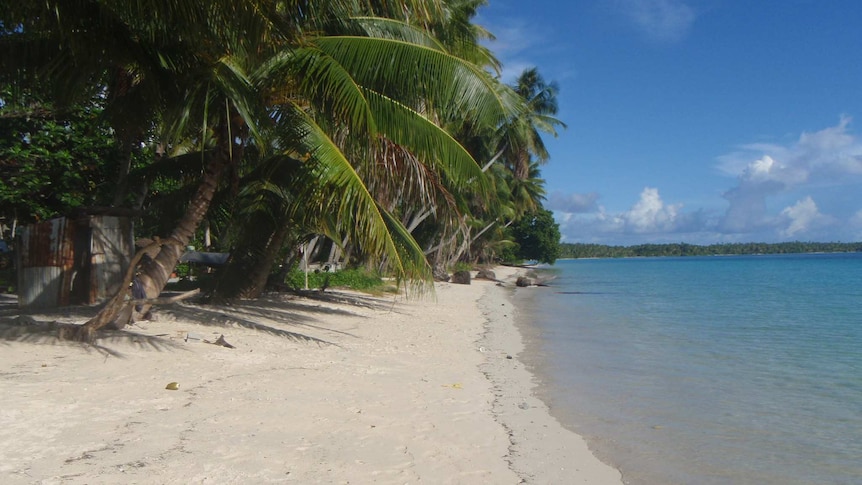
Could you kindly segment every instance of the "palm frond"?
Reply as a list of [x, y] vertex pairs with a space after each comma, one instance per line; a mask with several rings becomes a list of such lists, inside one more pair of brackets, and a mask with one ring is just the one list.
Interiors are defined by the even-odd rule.
[[567, 128], [566, 124], [560, 120], [552, 116], [543, 114], [536, 114], [530, 117], [530, 120], [537, 130], [543, 131], [552, 135], [555, 137], [558, 135], [556, 127]]
[[265, 116], [260, 112], [259, 96], [252, 83], [237, 59], [230, 56], [222, 56], [213, 68], [213, 83], [218, 86], [220, 92], [240, 114], [253, 137], [260, 142], [260, 146], [265, 146], [261, 129], [257, 121]]
[[349, 36], [333, 36], [314, 39], [314, 44], [341, 64], [360, 85], [371, 87], [383, 94], [411, 105], [425, 103], [443, 112], [457, 113], [461, 118], [468, 118], [487, 126], [497, 126], [505, 120], [515, 116], [523, 110], [523, 101], [509, 88], [500, 83], [479, 67], [450, 54], [423, 46], [397, 40]]
[[351, 163], [333, 141], [308, 114], [296, 105], [285, 116], [291, 118], [287, 124], [292, 133], [294, 145], [309, 155], [309, 163], [313, 163], [313, 172], [321, 183], [330, 188], [326, 195], [337, 211], [338, 227], [357, 241], [366, 255], [378, 260], [385, 259], [398, 276], [416, 281], [430, 278], [430, 269], [421, 250], [403, 226], [378, 205]]
[[444, 52], [446, 52], [445, 46], [435, 37], [428, 32], [413, 25], [393, 19], [376, 17], [354, 17], [350, 19], [355, 23], [370, 37], [398, 40], [409, 43], [423, 46]]
[[281, 84], [284, 75], [299, 80], [297, 88], [304, 98], [316, 103], [320, 109], [328, 113], [334, 118], [350, 124], [352, 130], [359, 136], [373, 136], [377, 129], [372, 114], [369, 110], [363, 92], [348, 72], [332, 58], [316, 48], [310, 47], [291, 50], [284, 50], [275, 54], [257, 70], [253, 76], [259, 84]]
[[482, 194], [486, 189], [485, 178], [480, 166], [465, 148], [447, 132], [414, 110], [390, 98], [370, 90], [365, 90], [366, 97], [382, 134], [397, 144], [407, 147], [430, 166], [441, 171], [453, 186], [463, 189], [469, 185]]

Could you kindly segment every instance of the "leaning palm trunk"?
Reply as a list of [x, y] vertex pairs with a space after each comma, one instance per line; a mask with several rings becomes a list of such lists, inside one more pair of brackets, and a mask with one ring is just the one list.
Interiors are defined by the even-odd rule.
[[[228, 124], [225, 120], [219, 125], [217, 147], [204, 172], [203, 178], [184, 215], [175, 228], [168, 239], [160, 241], [158, 252], [154, 258], [149, 259], [142, 264], [136, 277], [147, 299], [156, 298], [163, 290], [171, 273], [177, 265], [184, 250], [208, 210], [212, 199], [225, 168], [238, 154], [234, 148]], [[72, 338], [83, 340], [91, 340], [97, 331], [123, 317], [123, 311], [132, 304], [127, 298], [129, 291], [127, 282], [118, 293], [99, 313], [85, 324]], [[139, 310], [143, 313], [147, 311], [146, 307]], [[133, 274], [130, 267], [129, 275]]]
[[172, 244], [163, 244], [156, 257], [146, 262], [141, 268], [141, 272], [138, 276], [147, 298], [156, 298], [164, 288], [171, 273], [178, 263], [181, 256], [207, 212], [222, 175], [226, 167], [241, 156], [239, 149], [233, 145], [227, 122], [223, 122], [219, 128], [217, 148], [204, 172], [203, 178], [184, 215], [172, 232], [169, 238]]

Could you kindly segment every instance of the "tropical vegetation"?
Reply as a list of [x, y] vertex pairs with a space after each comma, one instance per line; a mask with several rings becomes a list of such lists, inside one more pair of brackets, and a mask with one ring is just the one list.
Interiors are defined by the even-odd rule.
[[561, 236], [558, 225], [554, 220], [552, 212], [548, 210], [542, 209], [526, 217], [521, 218], [512, 228], [513, 239], [516, 244], [513, 258], [508, 259], [532, 260], [540, 263], [553, 264], [560, 254], [560, 240]]
[[[540, 134], [556, 135], [556, 87], [530, 68], [511, 87], [499, 80], [500, 63], [482, 42], [492, 35], [472, 21], [485, 0], [230, 0], [184, 1], [49, 0], [38, 2], [5, 2], [0, 15], [0, 166], [7, 182], [0, 186], [0, 217], [27, 223], [67, 213], [73, 208], [110, 207], [135, 215], [137, 235], [151, 238], [136, 277], [149, 299], [161, 293], [187, 245], [203, 246], [232, 255], [217, 275], [210, 296], [221, 299], [258, 297], [277, 267], [297, 262], [301, 255], [323, 260], [336, 259], [411, 283], [428, 282], [435, 269], [497, 260], [514, 247], [512, 227], [520, 221], [543, 218], [544, 189], [538, 166], [550, 159]], [[103, 316], [87, 324], [92, 331], [109, 322], [113, 305], [108, 305]], [[52, 195], [27, 199], [28, 191]]]
[[862, 252], [862, 242], [847, 243], [833, 242], [795, 242], [767, 243], [762, 242], [742, 243], [728, 243], [705, 245], [697, 245], [682, 243], [660, 244], [646, 244], [630, 246], [618, 246], [578, 243], [561, 243], [559, 257], [566, 259], [591, 258], [652, 257], [712, 256], [731, 255], [795, 254], [812, 253], [829, 253]]

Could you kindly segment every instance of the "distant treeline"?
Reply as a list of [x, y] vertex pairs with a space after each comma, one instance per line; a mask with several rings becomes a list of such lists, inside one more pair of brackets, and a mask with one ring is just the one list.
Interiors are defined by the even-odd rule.
[[647, 244], [631, 246], [611, 246], [595, 244], [565, 243], [560, 244], [560, 259], [589, 258], [650, 257], [677, 256], [745, 255], [766, 254], [830, 253], [845, 252], [862, 252], [862, 242], [846, 243], [784, 242], [782, 243], [735, 243], [704, 245], [695, 245], [683, 243], [659, 244]]

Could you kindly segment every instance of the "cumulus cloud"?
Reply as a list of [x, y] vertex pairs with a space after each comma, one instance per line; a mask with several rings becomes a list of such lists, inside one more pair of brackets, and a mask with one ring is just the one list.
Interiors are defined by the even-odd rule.
[[661, 41], [677, 41], [685, 36], [695, 21], [696, 15], [694, 10], [681, 0], [618, 0], [618, 6], [623, 14], [627, 16], [639, 29], [651, 38]]
[[549, 199], [548, 207], [554, 211], [565, 241], [592, 242], [614, 244], [635, 244], [643, 242], [673, 242], [684, 241], [694, 243], [796, 240], [862, 240], [862, 208], [848, 207], [862, 181], [862, 140], [850, 131], [850, 117], [842, 117], [837, 125], [818, 131], [804, 133], [789, 143], [779, 144], [763, 143], [744, 145], [737, 151], [719, 158], [719, 169], [734, 177], [735, 183], [722, 194], [727, 203], [726, 211], [717, 207], [712, 210], [688, 210], [680, 203], [669, 203], [663, 200], [657, 187], [645, 187], [628, 210], [609, 211], [599, 203], [601, 199], [597, 193], [564, 194], [555, 192]]
[[725, 193], [724, 197], [729, 203], [728, 209], [719, 225], [721, 230], [725, 232], [738, 233], [756, 231], [764, 228], [770, 222], [767, 215], [766, 194], [736, 188]]
[[740, 178], [742, 183], [750, 185], [764, 185], [772, 187], [797, 185], [805, 182], [807, 178], [808, 174], [806, 170], [776, 161], [770, 155], [764, 155], [762, 158], [750, 163]]
[[785, 226], [780, 232], [783, 237], [790, 238], [798, 238], [804, 235], [812, 235], [821, 229], [835, 224], [836, 220], [832, 217], [821, 213], [813, 199], [809, 196], [797, 202], [795, 205], [785, 208], [780, 214], [779, 219], [783, 222]]
[[[726, 174], [736, 176], [737, 184], [723, 194], [729, 205], [721, 226], [723, 230], [731, 232], [751, 232], [779, 223], [767, 213], [767, 200], [777, 195], [809, 190], [816, 187], [858, 184], [862, 176], [862, 142], [849, 133], [848, 127], [851, 121], [850, 117], [842, 117], [837, 125], [812, 133], [804, 133], [793, 143], [788, 146], [773, 144], [747, 144], [737, 151], [719, 158], [719, 169]], [[796, 212], [792, 211], [780, 215], [786, 219]], [[799, 207], [797, 212], [811, 206], [807, 203]], [[788, 227], [781, 235], [792, 236], [785, 231], [792, 229]], [[799, 232], [798, 228], [791, 232]]]
[[762, 143], [743, 145], [737, 151], [718, 157], [720, 171], [728, 175], [737, 176], [742, 184], [754, 184], [764, 182], [776, 182], [790, 188], [805, 183], [846, 183], [846, 175], [862, 176], [862, 142], [855, 136], [849, 133], [850, 117], [842, 116], [838, 125], [811, 133], [803, 132], [797, 141], [788, 146]]
[[555, 211], [555, 216], [565, 240], [570, 241], [600, 242], [619, 241], [647, 236], [653, 239], [678, 240], [682, 234], [691, 234], [708, 229], [710, 222], [701, 211], [683, 212], [683, 204], [668, 204], [664, 202], [657, 188], [645, 187], [631, 209], [614, 213], [597, 204], [598, 194], [551, 195], [549, 207]]
[[862, 210], [859, 210], [852, 215], [844, 226], [844, 234], [847, 240], [853, 240], [857, 241], [862, 240]]
[[621, 216], [627, 229], [636, 233], [646, 233], [663, 232], [673, 230], [678, 220], [678, 212], [682, 205], [666, 205], [660, 197], [658, 189], [647, 187], [641, 193], [639, 201], [628, 211]]

